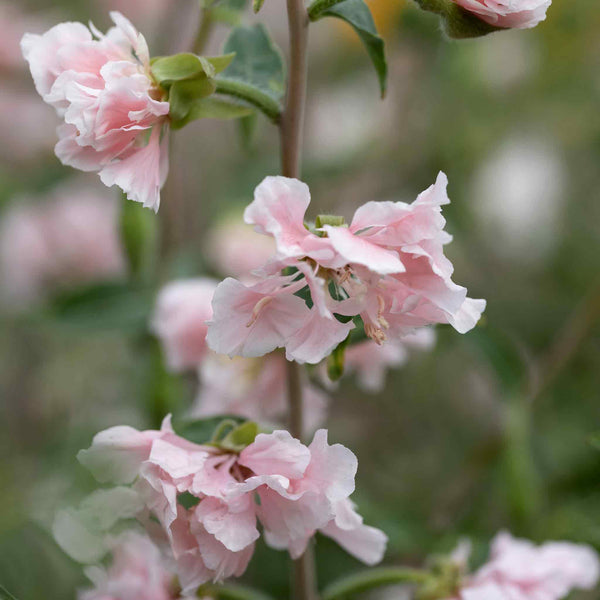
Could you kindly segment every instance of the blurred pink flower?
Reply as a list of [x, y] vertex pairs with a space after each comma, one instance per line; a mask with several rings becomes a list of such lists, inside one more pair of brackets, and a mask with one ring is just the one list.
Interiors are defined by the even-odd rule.
[[453, 0], [456, 4], [473, 13], [486, 22], [497, 27], [525, 29], [534, 27], [546, 18], [546, 12], [553, 0]]
[[97, 171], [106, 186], [119, 185], [130, 199], [158, 211], [161, 189], [168, 169], [167, 134], [160, 136], [169, 111], [169, 102], [164, 102], [150, 75], [149, 54], [145, 39], [120, 12], [111, 12], [115, 25], [105, 36], [92, 27], [93, 33], [81, 23], [68, 22], [57, 25], [42, 35], [26, 34], [21, 43], [23, 54], [29, 64], [37, 91], [47, 103], [54, 107], [65, 122], [58, 129], [59, 141], [55, 149], [58, 158], [65, 164], [84, 171]]
[[[337, 541], [349, 552], [370, 565], [382, 559], [387, 537], [380, 531], [364, 524], [348, 498], [354, 489], [357, 460], [353, 453], [339, 444], [329, 446], [325, 429], [317, 431], [309, 448], [284, 431], [258, 435], [253, 442], [238, 454], [214, 447], [195, 444], [175, 435], [167, 417], [160, 431], [139, 432], [130, 428], [113, 428], [97, 435], [90, 449], [79, 452], [79, 460], [104, 482], [110, 479], [109, 465], [114, 464], [113, 482], [122, 483], [135, 479], [134, 487], [149, 512], [159, 521], [168, 540], [184, 593], [189, 593], [203, 583], [241, 575], [250, 561], [258, 535], [257, 518], [261, 523], [267, 544], [279, 549], [287, 549], [294, 558], [302, 554], [311, 537], [319, 530]], [[177, 500], [181, 493], [189, 493], [199, 502], [187, 509]], [[151, 525], [142, 510], [138, 516]], [[122, 461], [128, 465], [125, 475], [121, 466]]]
[[0, 278], [2, 282], [2, 295], [7, 303], [15, 306], [31, 304], [50, 291], [87, 283], [120, 278], [125, 272], [125, 262], [118, 234], [118, 209], [114, 198], [104, 196], [80, 184], [55, 188], [44, 203], [17, 204], [6, 211], [0, 225]]
[[273, 240], [258, 234], [248, 225], [229, 220], [218, 225], [212, 229], [209, 235], [206, 251], [218, 272], [225, 276], [240, 277], [247, 276], [255, 269], [261, 266], [273, 255], [275, 248]]
[[[279, 347], [285, 347], [287, 359], [317, 364], [345, 339], [354, 325], [351, 321], [344, 323], [334, 315], [361, 316], [366, 335], [381, 345], [387, 338], [400, 339], [417, 328], [437, 323], [449, 323], [462, 334], [474, 327], [485, 307], [485, 301], [468, 299], [465, 288], [451, 281], [453, 266], [443, 253], [443, 246], [452, 239], [444, 230], [445, 222], [441, 214], [441, 206], [449, 202], [446, 192], [447, 178], [441, 173], [436, 182], [410, 205], [400, 202], [369, 202], [358, 209], [349, 227], [324, 224], [318, 231], [306, 228], [303, 220], [310, 201], [309, 188], [299, 180], [268, 176], [256, 189], [254, 201], [246, 208], [245, 221], [255, 225], [256, 231], [274, 237], [277, 245], [277, 254], [263, 269], [258, 282], [247, 286], [229, 277], [219, 285], [213, 299], [213, 319], [209, 324], [207, 340], [210, 347], [218, 353], [250, 357], [262, 355]], [[311, 308], [296, 294], [306, 288], [311, 291]]]
[[112, 543], [112, 560], [108, 568], [96, 566], [86, 568], [86, 574], [93, 584], [93, 589], [78, 592], [78, 600], [175, 600], [176, 596], [173, 587], [173, 575], [165, 567], [165, 562], [160, 551], [149, 538], [130, 530], [117, 538]]
[[211, 302], [217, 282], [207, 278], [174, 281], [168, 284], [159, 293], [154, 314], [152, 318], [151, 328], [162, 342], [169, 368], [176, 371], [188, 369], [196, 369], [204, 359], [208, 350], [206, 342], [207, 322], [212, 316], [212, 309]]
[[[9, 164], [34, 158], [45, 152], [50, 152], [55, 142], [56, 132], [54, 119], [51, 112], [33, 94], [2, 88], [0, 92], [0, 137], [2, 141], [0, 148], [0, 157]], [[19, 127], [15, 127], [15, 122], [19, 122]]]
[[595, 551], [591, 547], [564, 542], [549, 542], [537, 547], [529, 541], [516, 539], [504, 532], [497, 535], [493, 542], [489, 561], [467, 580], [455, 600], [562, 600], [574, 589], [591, 589], [596, 586], [600, 575], [600, 562]]
[[[222, 415], [239, 415], [263, 424], [277, 425], [286, 422], [288, 409], [286, 368], [284, 354], [274, 353], [258, 358], [246, 358], [238, 357], [231, 359], [225, 356], [209, 353], [198, 369], [200, 386], [196, 401], [190, 413], [195, 417], [204, 417]], [[304, 419], [307, 432], [312, 432], [324, 422], [327, 404], [327, 395], [319, 389], [305, 380], [303, 386]]]

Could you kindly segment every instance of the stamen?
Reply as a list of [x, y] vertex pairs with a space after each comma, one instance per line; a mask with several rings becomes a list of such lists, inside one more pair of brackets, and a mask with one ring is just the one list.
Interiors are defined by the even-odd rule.
[[246, 325], [246, 327], [251, 327], [257, 320], [260, 314], [264, 308], [266, 306], [273, 300], [273, 296], [264, 296], [254, 307], [251, 317], [250, 321]]

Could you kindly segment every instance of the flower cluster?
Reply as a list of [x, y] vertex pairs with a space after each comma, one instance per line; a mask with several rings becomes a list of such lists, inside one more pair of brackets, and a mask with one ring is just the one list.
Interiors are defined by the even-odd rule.
[[59, 141], [54, 149], [62, 163], [84, 171], [97, 171], [106, 186], [118, 185], [130, 199], [157, 210], [160, 202], [160, 191], [168, 171], [167, 136], [161, 133], [169, 112], [169, 103], [162, 100], [162, 93], [151, 79], [149, 51], [145, 39], [123, 15], [112, 11], [111, 16], [116, 25], [104, 35], [92, 26], [92, 31], [80, 23], [70, 22], [57, 25], [42, 35], [25, 34], [21, 43], [23, 53], [29, 64], [36, 88], [46, 103], [54, 107], [65, 123], [58, 128]]
[[533, 28], [546, 18], [546, 12], [553, 0], [452, 0], [466, 10], [474, 14], [487, 23], [500, 28], [516, 28], [520, 29]]
[[[346, 338], [353, 327], [352, 317], [360, 317], [366, 335], [380, 345], [389, 338], [399, 339], [421, 327], [437, 323], [449, 323], [462, 334], [474, 327], [485, 307], [485, 301], [467, 298], [466, 289], [451, 281], [453, 266], [443, 253], [443, 246], [452, 239], [444, 230], [445, 221], [441, 215], [441, 206], [449, 202], [446, 192], [447, 180], [441, 173], [436, 182], [410, 205], [402, 202], [369, 202], [357, 210], [350, 226], [341, 225], [338, 218], [321, 217], [312, 230], [304, 224], [304, 216], [310, 202], [309, 188], [299, 180], [268, 176], [256, 189], [254, 201], [245, 210], [245, 220], [258, 231], [275, 239], [278, 253], [257, 275], [258, 282], [247, 285], [229, 277], [218, 286], [213, 299], [213, 318], [209, 325], [207, 340], [210, 348], [222, 355], [261, 356], [279, 347], [285, 347], [287, 359], [303, 363], [318, 363]], [[310, 293], [310, 303], [301, 297], [307, 289]]]
[[550, 600], [562, 600], [574, 589], [592, 589], [597, 584], [600, 574], [600, 562], [595, 551], [589, 547], [565, 542], [549, 542], [537, 547], [529, 541], [516, 539], [504, 532], [497, 535], [493, 542], [489, 561], [471, 576], [467, 577], [459, 592], [451, 600], [527, 600], [531, 599]]
[[[287, 549], [293, 558], [300, 557], [312, 537], [318, 531], [334, 539], [349, 552], [366, 563], [373, 564], [382, 559], [387, 537], [377, 529], [364, 525], [349, 497], [353, 490], [358, 461], [352, 452], [340, 444], [328, 445], [326, 430], [318, 430], [308, 448], [285, 431], [260, 434], [240, 451], [228, 450], [224, 444], [198, 445], [178, 436], [173, 430], [167, 417], [160, 431], [140, 431], [124, 426], [111, 428], [96, 435], [90, 448], [79, 453], [79, 460], [102, 482], [134, 485], [115, 488], [118, 500], [106, 496], [110, 491], [102, 490], [103, 497], [88, 503], [82, 514], [92, 515], [92, 522], [113, 526], [118, 512], [125, 516], [136, 516], [152, 530], [157, 519], [170, 549], [184, 594], [193, 590], [203, 583], [241, 575], [249, 562], [259, 535], [257, 520], [261, 523], [266, 544], [278, 549]], [[82, 551], [81, 544], [88, 536], [77, 534], [86, 527], [77, 523], [77, 518], [61, 515], [55, 527], [56, 537], [70, 554], [98, 559], [98, 552]], [[94, 506], [100, 506], [105, 516], [94, 515]]]

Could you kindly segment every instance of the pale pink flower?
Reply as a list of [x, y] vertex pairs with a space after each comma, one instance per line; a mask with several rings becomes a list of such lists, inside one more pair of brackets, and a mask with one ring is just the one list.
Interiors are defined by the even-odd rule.
[[158, 547], [147, 537], [133, 531], [128, 531], [111, 542], [112, 559], [108, 568], [97, 566], [91, 566], [86, 569], [86, 574], [93, 584], [94, 588], [78, 592], [78, 600], [173, 600], [177, 597], [173, 587], [173, 574], [165, 568], [165, 562]]
[[130, 199], [157, 210], [160, 202], [160, 191], [167, 174], [167, 133], [161, 133], [169, 112], [169, 103], [161, 100], [162, 94], [151, 79], [149, 53], [145, 38], [119, 12], [111, 12], [115, 26], [105, 35], [80, 23], [71, 22], [59, 24], [42, 35], [26, 34], [21, 43], [23, 54], [28, 61], [37, 91], [65, 120], [58, 129], [59, 141], [55, 149], [58, 158], [65, 164], [84, 171], [96, 171], [107, 186], [118, 184]]
[[473, 13], [484, 21], [494, 26], [502, 28], [515, 28], [522, 29], [534, 27], [546, 18], [546, 12], [553, 0], [452, 0], [457, 4], [468, 11]]
[[[167, 418], [160, 431], [139, 432], [130, 428], [114, 428], [97, 435], [91, 448], [80, 453], [79, 460], [104, 482], [110, 475], [106, 469], [111, 463], [115, 466], [114, 482], [126, 482], [135, 475], [133, 486], [148, 512], [139, 511], [138, 517], [150, 527], [153, 522], [151, 515], [160, 522], [171, 552], [184, 593], [189, 593], [204, 582], [242, 575], [249, 561], [259, 534], [257, 519], [262, 525], [266, 542], [273, 547], [287, 550], [297, 558], [317, 531], [334, 538], [348, 551], [370, 565], [382, 559], [387, 537], [380, 531], [364, 525], [349, 499], [354, 487], [357, 461], [352, 452], [340, 445], [328, 445], [326, 430], [318, 430], [309, 448], [283, 431], [258, 435], [254, 441], [238, 454], [215, 447], [195, 444], [175, 435]], [[178, 499], [184, 492], [197, 500], [187, 509]]]
[[4, 299], [14, 306], [30, 304], [50, 292], [83, 284], [117, 279], [123, 276], [126, 270], [124, 257], [118, 233], [118, 207], [113, 197], [107, 197], [79, 184], [56, 187], [42, 203], [29, 202], [15, 205], [3, 214], [0, 229], [0, 275]]
[[[228, 278], [218, 286], [213, 299], [213, 318], [209, 325], [207, 340], [212, 349], [222, 354], [248, 356], [260, 356], [278, 347], [285, 347], [287, 359], [317, 364], [345, 339], [354, 325], [351, 321], [344, 323], [335, 316], [361, 317], [366, 335], [381, 345], [388, 337], [399, 339], [421, 327], [437, 323], [449, 323], [462, 334], [474, 327], [485, 307], [485, 301], [468, 299], [466, 289], [454, 283], [451, 278], [453, 266], [443, 253], [443, 246], [452, 239], [444, 230], [445, 221], [441, 214], [441, 206], [449, 202], [446, 192], [447, 178], [441, 173], [436, 182], [410, 205], [400, 202], [369, 202], [357, 210], [349, 227], [324, 224], [319, 231], [305, 227], [304, 216], [310, 201], [309, 188], [298, 180], [269, 176], [256, 189], [254, 201], [246, 208], [245, 218], [258, 232], [274, 237], [277, 247], [277, 254], [262, 270], [255, 272], [260, 281], [249, 286]], [[297, 293], [310, 291], [311, 307]]]
[[212, 309], [211, 302], [217, 282], [207, 278], [174, 281], [165, 286], [159, 294], [151, 324], [151, 328], [161, 341], [165, 352], [167, 365], [174, 370], [195, 369], [201, 364], [208, 351], [206, 342], [207, 322], [212, 316]]
[[466, 578], [464, 584], [454, 600], [562, 600], [574, 589], [588, 590], [596, 587], [600, 574], [600, 563], [597, 553], [588, 546], [564, 542], [550, 542], [537, 546], [528, 541], [513, 538], [510, 534], [504, 532], [497, 535], [493, 542], [489, 561], [471, 576]]
[[272, 239], [258, 234], [248, 225], [232, 220], [227, 220], [213, 228], [209, 234], [208, 241], [206, 247], [206, 252], [218, 272], [225, 276], [240, 277], [248, 276], [252, 271], [260, 267], [273, 255], [275, 247]]
[[[223, 415], [238, 415], [265, 425], [277, 425], [285, 422], [288, 412], [287, 385], [287, 375], [284, 354], [274, 353], [258, 358], [247, 358], [237, 357], [230, 359], [226, 356], [209, 353], [198, 369], [200, 389], [190, 415], [197, 417], [203, 417]], [[304, 419], [307, 432], [312, 432], [324, 422], [327, 404], [327, 395], [315, 386], [310, 384], [305, 377], [302, 387], [304, 411]]]

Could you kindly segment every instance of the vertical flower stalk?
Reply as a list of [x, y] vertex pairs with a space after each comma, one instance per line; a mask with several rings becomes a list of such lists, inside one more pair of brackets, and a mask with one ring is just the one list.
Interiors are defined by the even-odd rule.
[[[285, 108], [280, 125], [282, 175], [291, 178], [300, 178], [300, 172], [302, 141], [307, 81], [307, 50], [309, 18], [303, 0], [287, 0], [290, 56], [288, 85]], [[316, 588], [314, 556], [312, 548], [309, 544], [304, 554], [293, 562], [293, 589], [295, 600], [317, 600]], [[300, 372], [298, 363], [291, 361], [287, 363], [289, 411], [290, 418], [289, 427], [292, 435], [300, 440], [303, 430], [303, 403]]]

